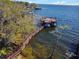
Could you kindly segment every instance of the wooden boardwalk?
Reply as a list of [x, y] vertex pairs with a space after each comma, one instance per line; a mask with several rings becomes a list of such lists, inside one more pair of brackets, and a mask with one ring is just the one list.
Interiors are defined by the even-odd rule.
[[40, 28], [32, 32], [26, 36], [25, 40], [17, 50], [13, 53], [6, 57], [8, 58], [5, 59], [12, 59], [19, 55], [24, 48], [28, 45], [32, 38], [33, 37], [40, 32], [43, 28], [43, 27]]

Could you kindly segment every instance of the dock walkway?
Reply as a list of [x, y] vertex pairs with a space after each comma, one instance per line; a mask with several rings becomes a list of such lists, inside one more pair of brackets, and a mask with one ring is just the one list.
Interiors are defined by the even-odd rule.
[[32, 37], [33, 37], [41, 31], [44, 27], [40, 27], [40, 28], [32, 32], [26, 36], [25, 40], [17, 50], [13, 53], [6, 57], [8, 58], [5, 59], [12, 59], [21, 53], [22, 50], [29, 44], [32, 39]]

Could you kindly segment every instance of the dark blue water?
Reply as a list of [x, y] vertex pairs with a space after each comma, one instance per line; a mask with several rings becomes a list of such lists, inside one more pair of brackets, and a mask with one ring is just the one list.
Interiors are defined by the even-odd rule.
[[42, 10], [39, 10], [35, 11], [36, 14], [42, 16], [52, 17], [56, 17], [57, 18], [59, 22], [57, 22], [62, 24], [64, 20], [64, 24], [74, 25], [72, 27], [74, 26], [75, 29], [75, 27], [78, 28], [79, 24], [78, 26], [79, 20], [79, 6], [63, 6], [49, 5], [40, 5], [38, 6], [42, 8]]
[[[78, 34], [79, 33], [79, 6], [58, 6], [58, 5], [39, 5], [40, 8], [42, 8], [42, 10], [36, 10], [35, 13], [40, 16], [55, 17], [57, 18], [57, 23], [60, 28], [64, 27], [64, 30], [66, 32], [65, 30], [70, 30], [71, 32], [76, 32], [72, 34]], [[74, 35], [78, 37], [77, 35]], [[67, 31], [67, 32], [69, 32]], [[61, 31], [61, 30], [60, 30]], [[72, 30], [72, 31], [71, 30]], [[76, 38], [76, 37], [75, 37]]]
[[63, 49], [65, 49], [69, 51], [75, 52], [74, 48], [75, 49], [76, 48], [76, 44], [78, 44], [79, 42], [79, 6], [65, 6], [51, 5], [39, 5], [39, 7], [43, 9], [39, 10], [36, 10], [34, 11], [37, 16], [38, 20], [37, 18], [38, 21], [40, 15], [41, 18], [42, 16], [51, 17], [55, 17], [57, 21], [57, 27], [53, 29], [55, 30], [49, 30], [51, 29], [45, 30], [44, 30], [36, 36], [37, 41], [42, 43], [46, 45], [47, 44], [49, 46], [53, 46], [54, 44], [54, 47], [57, 43], [57, 45], [63, 47], [59, 50], [63, 51]]

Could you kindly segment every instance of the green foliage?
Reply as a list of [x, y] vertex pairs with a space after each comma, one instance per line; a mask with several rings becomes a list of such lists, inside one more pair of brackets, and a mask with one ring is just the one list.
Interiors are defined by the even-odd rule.
[[[0, 18], [0, 33], [4, 33], [5, 34], [4, 37], [6, 37], [12, 42], [18, 45], [19, 44], [23, 41], [24, 37], [23, 39], [23, 35], [25, 35], [25, 32], [27, 34], [34, 30], [35, 27], [33, 23], [34, 19], [33, 15], [27, 14], [29, 15], [25, 15], [24, 12], [28, 12], [27, 7], [26, 9], [26, 5], [29, 3], [27, 3], [13, 2], [9, 0], [0, 0], [0, 10], [2, 10], [3, 11], [2, 18]], [[5, 47], [4, 50], [3, 48], [0, 52], [0, 54], [2, 54], [6, 55], [8, 52], [9, 54], [8, 49], [7, 51]], [[3, 34], [0, 35], [2, 37]], [[27, 49], [30, 50], [32, 49]]]
[[4, 49], [0, 50], [0, 55], [6, 55], [10, 53], [11, 53], [11, 51], [6, 49], [7, 48], [2, 48]]
[[37, 7], [37, 4], [33, 3], [31, 3], [31, 5], [33, 8]]
[[[23, 3], [18, 2], [14, 2], [7, 0], [0, 0], [0, 4], [3, 4], [1, 5], [0, 6], [0, 10], [4, 11], [3, 12], [3, 17], [2, 19], [1, 17], [2, 21], [0, 25], [1, 31], [2, 32], [6, 34], [6, 38], [7, 36], [10, 40], [11, 38], [11, 41], [18, 41], [16, 40], [18, 39], [13, 39], [12, 37], [17, 35], [14, 33], [19, 33], [17, 34], [21, 33], [19, 34], [28, 33], [34, 30], [34, 24], [33, 23], [34, 19], [33, 21], [34, 17], [33, 16], [29, 14], [27, 15], [26, 15], [22, 13], [26, 11], [27, 12], [28, 12], [26, 8], [26, 5]], [[21, 37], [21, 40], [18, 40], [19, 42], [23, 39]], [[1, 26], [1, 24], [2, 24], [2, 25]]]
[[0, 0], [0, 2], [10, 2], [10, 0]]
[[30, 4], [27, 2], [25, 2], [25, 5], [28, 6]]

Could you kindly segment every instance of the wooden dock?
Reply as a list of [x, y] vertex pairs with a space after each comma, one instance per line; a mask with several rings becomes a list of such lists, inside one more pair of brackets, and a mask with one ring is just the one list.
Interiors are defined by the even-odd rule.
[[8, 58], [5, 59], [12, 59], [19, 55], [24, 48], [29, 44], [32, 39], [32, 37], [33, 37], [41, 31], [44, 27], [42, 27], [32, 32], [26, 36], [25, 40], [17, 50], [13, 53], [6, 57]]

